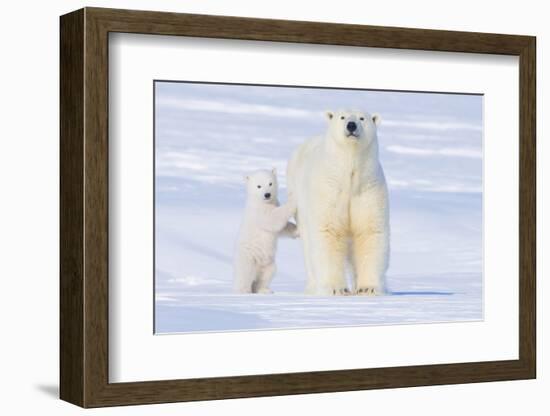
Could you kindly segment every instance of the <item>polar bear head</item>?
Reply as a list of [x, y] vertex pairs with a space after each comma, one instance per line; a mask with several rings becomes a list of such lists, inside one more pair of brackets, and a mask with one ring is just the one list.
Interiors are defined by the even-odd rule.
[[271, 170], [258, 170], [244, 177], [247, 185], [247, 190], [248, 198], [252, 198], [257, 201], [267, 203], [275, 203], [277, 200], [277, 194], [278, 190], [276, 169], [274, 168]]
[[342, 144], [348, 144], [353, 143], [361, 145], [369, 145], [376, 137], [377, 126], [380, 124], [380, 116], [376, 114], [371, 114], [364, 112], [349, 110], [340, 110], [338, 111], [327, 111], [326, 114], [329, 124], [328, 134], [331, 138]]

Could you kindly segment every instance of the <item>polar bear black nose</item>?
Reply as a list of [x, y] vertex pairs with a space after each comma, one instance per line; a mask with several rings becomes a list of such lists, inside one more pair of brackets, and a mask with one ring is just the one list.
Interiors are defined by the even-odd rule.
[[351, 132], [354, 132], [357, 128], [357, 124], [355, 122], [351, 121], [347, 123], [347, 130]]
[[271, 194], [269, 193], [265, 193], [264, 196], [266, 199], [270, 198], [271, 196]]

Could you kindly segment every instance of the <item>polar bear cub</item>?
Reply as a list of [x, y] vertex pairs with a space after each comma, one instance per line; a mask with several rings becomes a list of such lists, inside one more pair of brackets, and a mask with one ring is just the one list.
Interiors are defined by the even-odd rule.
[[276, 169], [272, 170], [260, 170], [246, 176], [247, 196], [245, 211], [238, 238], [234, 269], [234, 290], [238, 293], [271, 293], [270, 284], [276, 270], [275, 258], [278, 236], [287, 235], [294, 238], [298, 235], [296, 226], [288, 220], [295, 214], [296, 206], [292, 200], [280, 207], [277, 196], [278, 192]]
[[[379, 295], [385, 292], [385, 276], [389, 260], [389, 211], [388, 192], [383, 170], [379, 160], [377, 134], [380, 116], [360, 111], [341, 110], [326, 112], [327, 126], [325, 134], [306, 141], [295, 151], [288, 165], [287, 176], [289, 197], [297, 202], [297, 224], [304, 248], [305, 261], [308, 277], [306, 292], [324, 295], [342, 295], [354, 293], [361, 295]], [[345, 271], [348, 261], [352, 270], [351, 283], [348, 287]]]

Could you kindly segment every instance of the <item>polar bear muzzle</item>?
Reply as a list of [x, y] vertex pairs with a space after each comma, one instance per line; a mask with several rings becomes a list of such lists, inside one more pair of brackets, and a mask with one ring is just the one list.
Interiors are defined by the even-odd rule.
[[347, 127], [346, 127], [349, 132], [352, 133], [357, 130], [357, 124], [353, 121], [351, 121], [347, 123]]
[[361, 136], [361, 131], [356, 121], [351, 120], [353, 121], [348, 121], [345, 126], [345, 133], [346, 137], [353, 137], [357, 139]]

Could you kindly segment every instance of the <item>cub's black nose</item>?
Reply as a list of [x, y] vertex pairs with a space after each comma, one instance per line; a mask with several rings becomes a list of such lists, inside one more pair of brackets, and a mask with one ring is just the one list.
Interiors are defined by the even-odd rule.
[[268, 199], [271, 197], [271, 194], [269, 193], [265, 193], [264, 196], [267, 200]]
[[348, 131], [353, 132], [357, 129], [357, 124], [355, 122], [351, 121], [347, 123], [347, 127], [346, 127]]

